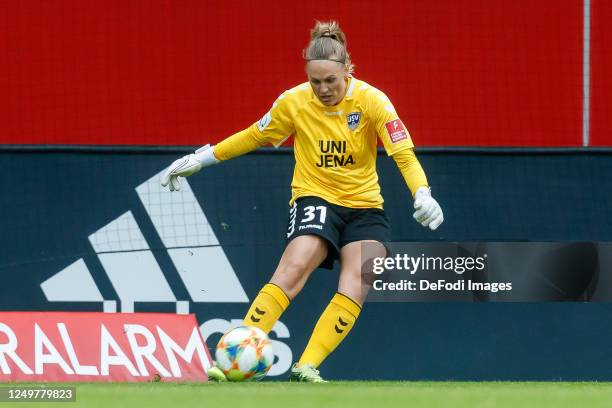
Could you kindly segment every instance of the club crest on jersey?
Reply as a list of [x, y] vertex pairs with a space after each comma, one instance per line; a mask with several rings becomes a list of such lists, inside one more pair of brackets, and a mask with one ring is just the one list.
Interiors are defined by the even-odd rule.
[[354, 131], [359, 125], [361, 117], [361, 112], [352, 112], [347, 115], [347, 122], [348, 128], [352, 131]]

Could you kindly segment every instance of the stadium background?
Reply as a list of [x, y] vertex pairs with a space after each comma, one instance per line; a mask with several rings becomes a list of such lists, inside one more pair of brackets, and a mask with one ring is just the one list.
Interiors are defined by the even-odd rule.
[[[84, 259], [104, 299], [120, 299], [86, 237], [131, 210], [177, 299], [190, 298], [133, 189], [160, 171], [177, 156], [207, 142], [215, 142], [259, 119], [282, 91], [305, 80], [301, 55], [314, 19], [338, 19], [347, 34], [358, 77], [387, 92], [419, 148], [418, 153], [447, 216], [442, 230], [432, 234], [411, 221], [409, 195], [392, 161], [381, 155], [379, 166], [386, 208], [393, 222], [395, 240], [495, 240], [610, 241], [612, 192], [611, 121], [607, 102], [612, 95], [610, 52], [612, 2], [590, 1], [589, 38], [584, 39], [583, 1], [391, 1], [313, 2], [280, 7], [274, 2], [156, 1], [26, 1], [0, 4], [0, 165], [5, 175], [5, 189], [0, 196], [1, 310], [102, 310], [101, 302], [49, 302], [39, 284], [79, 259]], [[609, 351], [611, 305], [604, 303], [527, 303], [419, 304], [368, 304], [352, 335], [322, 368], [329, 378], [442, 379], [588, 379], [611, 380], [612, 356]], [[292, 164], [291, 149], [264, 151], [216, 167], [188, 180], [249, 299], [269, 277], [282, 250]], [[282, 339], [298, 357], [317, 318], [335, 289], [336, 274], [318, 271], [282, 319], [291, 335]], [[247, 303], [188, 303], [200, 321], [241, 319]], [[175, 311], [174, 304], [136, 302], [135, 311]], [[589, 46], [588, 72], [584, 71], [585, 43]], [[368, 355], [355, 365], [355, 355]]]

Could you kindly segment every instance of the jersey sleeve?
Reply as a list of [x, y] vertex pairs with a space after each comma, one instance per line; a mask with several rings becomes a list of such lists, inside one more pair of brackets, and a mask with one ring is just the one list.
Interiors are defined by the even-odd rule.
[[370, 93], [369, 100], [370, 114], [374, 122], [378, 136], [382, 143], [388, 155], [391, 156], [400, 151], [414, 147], [410, 134], [398, 116], [389, 98], [382, 92], [373, 88]]
[[289, 102], [287, 97], [287, 92], [284, 92], [273, 104], [271, 109], [257, 122], [253, 126], [255, 138], [262, 144], [270, 144], [276, 147], [280, 146], [285, 140], [295, 132], [294, 125]]

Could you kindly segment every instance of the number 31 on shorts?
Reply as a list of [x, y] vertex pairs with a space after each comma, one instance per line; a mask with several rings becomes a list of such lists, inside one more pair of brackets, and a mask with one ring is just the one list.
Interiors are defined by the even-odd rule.
[[[327, 206], [307, 206], [302, 209], [303, 211], [303, 218], [299, 219], [299, 223], [303, 225], [310, 222], [314, 221], [318, 217], [318, 223], [322, 225], [325, 223], [327, 212]], [[289, 224], [287, 234], [288, 239], [295, 231], [295, 227], [298, 209], [297, 203], [293, 207], [290, 211]]]
[[300, 220], [300, 223], [304, 223], [309, 222], [315, 219], [316, 215], [315, 214], [318, 210], [319, 214], [319, 223], [324, 225], [326, 217], [327, 207], [323, 206], [308, 206], [304, 208], [304, 218]]

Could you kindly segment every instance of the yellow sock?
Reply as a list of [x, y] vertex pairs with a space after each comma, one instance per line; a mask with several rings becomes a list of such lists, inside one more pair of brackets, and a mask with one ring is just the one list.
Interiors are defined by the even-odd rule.
[[283, 312], [288, 307], [290, 300], [280, 287], [274, 284], [268, 283], [262, 288], [257, 296], [254, 300], [243, 321], [243, 325], [257, 327], [268, 334]]
[[325, 310], [319, 319], [308, 343], [298, 363], [298, 366], [309, 364], [317, 368], [329, 354], [341, 343], [353, 326], [361, 310], [361, 306], [349, 297], [338, 292], [334, 296]]

